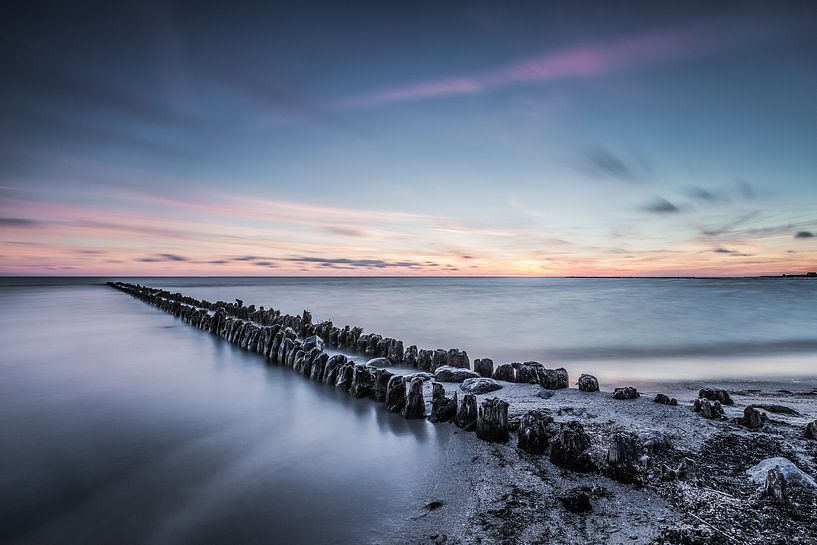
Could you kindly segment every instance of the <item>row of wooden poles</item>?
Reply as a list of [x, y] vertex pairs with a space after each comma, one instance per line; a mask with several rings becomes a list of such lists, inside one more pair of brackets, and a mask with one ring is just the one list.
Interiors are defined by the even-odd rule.
[[[433, 383], [431, 409], [427, 416], [422, 383], [430, 378], [421, 374], [403, 376], [384, 369], [355, 363], [342, 354], [329, 355], [323, 348], [323, 342], [319, 335], [329, 329], [331, 336], [347, 340], [335, 344], [359, 347], [368, 355], [379, 355], [384, 345], [380, 336], [364, 336], [359, 328], [345, 328], [336, 333], [324, 324], [313, 325], [308, 311], [301, 316], [287, 315], [275, 310], [243, 306], [242, 302], [232, 303], [212, 303], [150, 287], [121, 282], [109, 282], [108, 285], [162, 310], [193, 326], [217, 336], [243, 349], [260, 354], [270, 363], [285, 366], [314, 381], [332, 386], [360, 398], [370, 398], [385, 404], [386, 410], [401, 414], [406, 418], [413, 419], [428, 417], [431, 422], [450, 422], [467, 431], [475, 431], [480, 439], [506, 443], [509, 439], [508, 403], [498, 398], [484, 399], [478, 408], [476, 395], [466, 393], [459, 401], [457, 392], [449, 399], [441, 383]], [[386, 339], [385, 350], [394, 350], [394, 339]], [[452, 350], [456, 357], [461, 351]], [[375, 346], [374, 354], [368, 349]], [[522, 443], [529, 443], [527, 436]]]

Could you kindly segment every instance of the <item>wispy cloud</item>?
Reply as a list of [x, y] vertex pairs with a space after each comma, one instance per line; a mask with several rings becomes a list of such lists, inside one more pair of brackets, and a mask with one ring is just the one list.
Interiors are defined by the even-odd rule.
[[444, 76], [434, 79], [388, 88], [346, 101], [345, 106], [362, 107], [388, 103], [410, 102], [445, 97], [471, 95], [520, 84], [582, 78], [592, 78], [645, 66], [703, 56], [745, 44], [772, 38], [781, 34], [781, 30], [773, 25], [762, 26], [753, 21], [741, 19], [716, 21], [681, 27], [653, 29], [636, 34], [623, 36], [608, 41], [570, 46], [476, 73]]
[[652, 175], [652, 168], [645, 158], [640, 156], [630, 159], [614, 153], [605, 147], [599, 147], [586, 150], [580, 154], [576, 169], [594, 178], [619, 180], [631, 183], [642, 183], [648, 180]]
[[680, 209], [674, 204], [666, 199], [658, 197], [643, 207], [644, 211], [656, 214], [672, 214], [680, 212]]

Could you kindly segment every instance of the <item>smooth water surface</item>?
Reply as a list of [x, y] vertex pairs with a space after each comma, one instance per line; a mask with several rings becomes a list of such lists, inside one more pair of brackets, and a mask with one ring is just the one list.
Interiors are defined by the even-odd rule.
[[316, 320], [331, 319], [338, 325], [354, 325], [425, 348], [465, 348], [471, 358], [488, 357], [500, 362], [536, 360], [552, 366], [565, 365], [572, 373], [591, 372], [604, 381], [633, 379], [662, 380], [715, 377], [730, 378], [776, 375], [784, 376], [817, 375], [817, 279], [793, 278], [653, 279], [492, 278], [156, 278], [135, 280], [213, 301], [240, 298], [247, 304], [270, 306], [295, 315], [308, 308]]
[[387, 413], [369, 400], [357, 400], [284, 369], [266, 366], [257, 355], [246, 353], [122, 293], [97, 285], [0, 287], [0, 443], [0, 543], [71, 544], [279, 543], [283, 544], [362, 543], [378, 541], [417, 514], [431, 496], [448, 442], [459, 440], [449, 426], [438, 427]]

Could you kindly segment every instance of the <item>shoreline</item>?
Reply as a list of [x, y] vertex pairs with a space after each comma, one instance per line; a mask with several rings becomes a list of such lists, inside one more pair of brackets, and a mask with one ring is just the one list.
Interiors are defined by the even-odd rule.
[[[795, 390], [790, 382], [764, 380], [655, 382], [636, 399], [615, 399], [609, 391], [582, 391], [566, 387], [567, 372], [552, 387], [540, 368], [517, 363], [510, 376], [515, 379], [529, 372], [539, 373], [533, 382], [497, 380], [498, 390], [472, 395], [478, 437], [451, 425], [442, 455], [451, 458], [457, 475], [441, 476], [440, 485], [422, 511], [399, 524], [400, 542], [465, 543], [534, 543], [545, 534], [548, 543], [576, 543], [574, 534], [584, 528], [583, 542], [632, 543], [767, 543], [786, 538], [786, 543], [812, 543], [809, 530], [817, 521], [817, 492], [791, 485], [783, 502], [757, 492], [757, 484], [749, 482], [744, 470], [766, 458], [783, 455], [808, 475], [817, 477], [817, 441], [803, 437], [803, 428], [817, 416], [817, 379], [802, 379]], [[204, 302], [163, 291], [121, 284], [113, 286], [230, 341], [248, 350], [269, 354], [275, 360], [320, 383], [332, 360], [349, 375], [342, 386], [357, 397], [374, 397], [377, 402], [377, 378], [388, 377], [389, 386], [401, 372], [413, 375], [407, 396], [405, 379], [399, 379], [407, 405], [417, 401], [421, 410], [405, 417], [425, 418], [429, 405], [431, 422], [448, 422], [455, 417], [443, 415], [455, 391], [463, 401], [468, 397], [457, 382], [447, 382], [439, 372], [448, 367], [455, 374], [468, 373], [472, 362], [458, 350], [424, 355], [415, 346], [414, 366], [365, 365], [343, 355], [344, 349], [296, 350], [307, 332], [331, 339], [326, 345], [360, 346], [375, 359], [393, 355], [403, 365], [407, 351], [399, 341], [361, 335], [343, 342], [336, 328], [329, 323], [311, 324], [311, 316], [295, 317], [233, 304]], [[709, 419], [690, 408], [700, 388], [724, 388], [733, 404], [716, 404], [724, 415]], [[554, 452], [576, 426], [587, 443], [580, 452], [554, 462]], [[524, 429], [546, 445], [535, 456], [520, 449], [521, 426], [529, 426], [530, 414], [541, 420]], [[766, 417], [752, 430], [737, 422], [749, 405], [764, 405]], [[279, 347], [274, 356], [268, 326], [254, 325], [249, 317], [278, 326]], [[656, 392], [677, 398], [677, 406], [662, 405], [651, 400]], [[688, 464], [692, 476], [667, 478]], [[574, 513], [576, 499], [590, 507], [589, 513]], [[587, 534], [588, 525], [605, 529], [595, 534]], [[591, 469], [575, 466], [580, 457]], [[454, 483], [470, 482], [467, 492]], [[423, 368], [431, 357], [437, 358], [428, 370]], [[246, 315], [246, 321], [225, 314]], [[779, 413], [780, 406], [794, 414]], [[285, 326], [293, 335], [281, 334]]]

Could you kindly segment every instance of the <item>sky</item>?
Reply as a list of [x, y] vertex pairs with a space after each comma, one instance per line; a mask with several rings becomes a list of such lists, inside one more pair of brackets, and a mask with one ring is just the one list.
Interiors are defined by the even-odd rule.
[[353, 275], [712, 276], [794, 273], [817, 270], [817, 6], [812, 2], [378, 2], [198, 3], [151, 1], [130, 2], [28, 2], [4, 7], [0, 36], [0, 275]]

